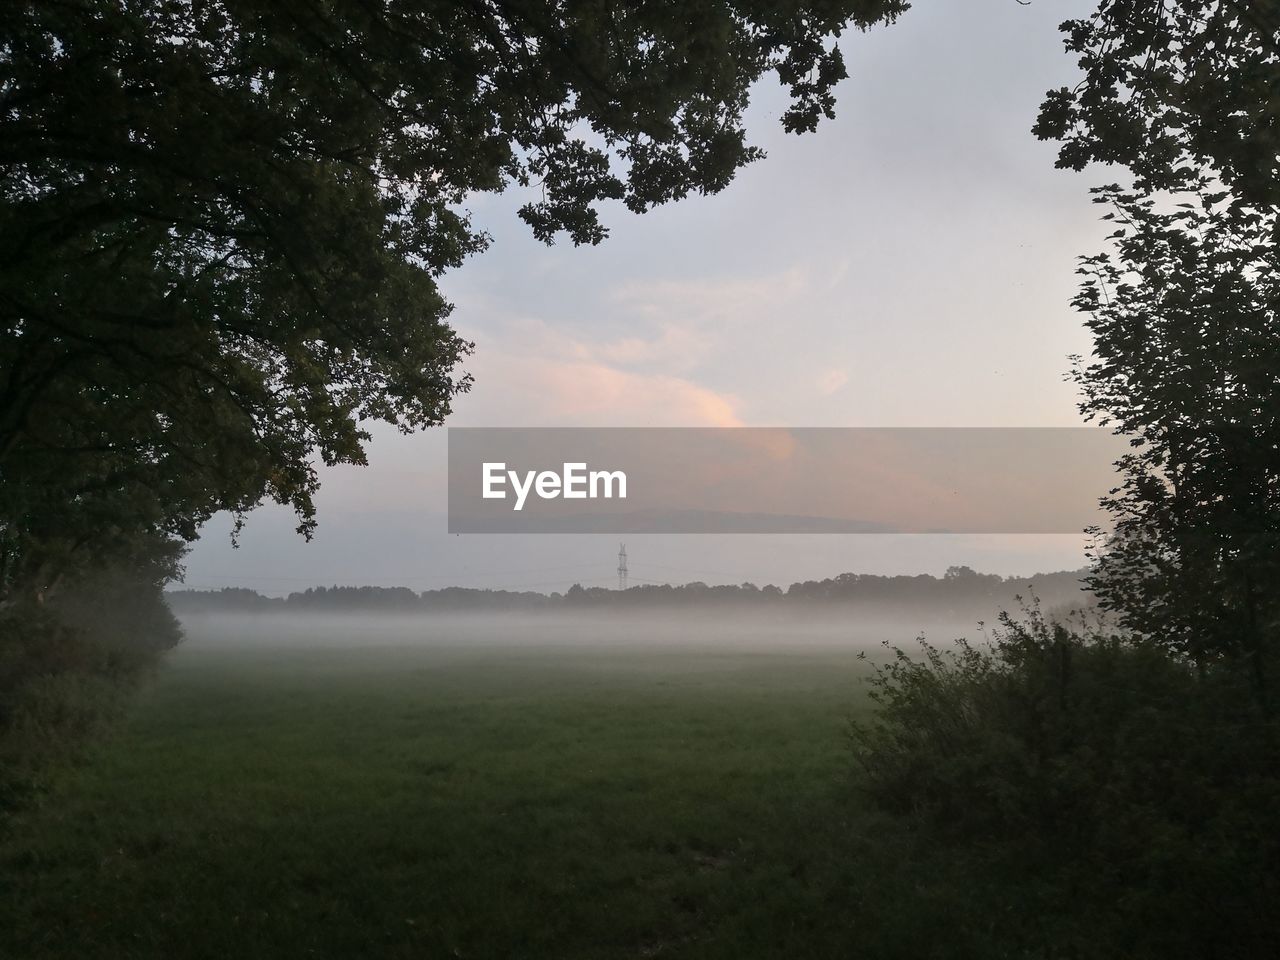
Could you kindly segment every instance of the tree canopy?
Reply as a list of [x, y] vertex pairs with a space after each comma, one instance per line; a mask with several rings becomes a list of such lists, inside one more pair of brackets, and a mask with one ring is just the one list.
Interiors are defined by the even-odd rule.
[[1077, 85], [1049, 92], [1034, 130], [1042, 138], [1060, 140], [1058, 166], [1079, 170], [1094, 161], [1128, 167], [1140, 188], [1157, 190], [1187, 186], [1201, 170], [1212, 169], [1227, 187], [1252, 204], [1280, 203], [1280, 113], [1275, 109], [1280, 82], [1280, 3], [1275, 0], [1101, 0], [1091, 16], [1062, 23], [1067, 51], [1076, 54], [1084, 76]]
[[1083, 392], [1082, 413], [1135, 439], [1134, 451], [1123, 460], [1123, 483], [1108, 501], [1117, 522], [1116, 534], [1102, 553], [1092, 582], [1104, 603], [1120, 612], [1124, 625], [1204, 664], [1226, 655], [1252, 660], [1261, 683], [1279, 615], [1274, 588], [1280, 573], [1280, 453], [1274, 440], [1280, 431], [1280, 249], [1274, 242], [1276, 213], [1246, 205], [1201, 180], [1198, 190], [1171, 199], [1106, 187], [1096, 193], [1117, 224], [1114, 251], [1083, 259], [1084, 282], [1075, 303], [1094, 335], [1095, 356], [1075, 371]]
[[436, 279], [488, 242], [463, 211], [467, 196], [516, 184], [541, 188], [519, 212], [539, 239], [594, 243], [605, 237], [598, 206], [617, 200], [636, 213], [689, 194], [717, 192], [761, 152], [748, 144], [742, 122], [751, 84], [770, 71], [790, 90], [785, 129], [803, 133], [833, 114], [833, 87], [847, 73], [834, 37], [897, 17], [902, 0], [682, 0], [678, 2], [483, 0], [312, 3], [304, 0], [80, 0], [61, 4], [14, 3], [0, 13], [0, 589], [61, 565], [89, 545], [106, 552], [148, 532], [187, 538], [216, 510], [244, 511], [266, 497], [294, 506], [306, 531], [313, 522], [314, 463], [363, 462], [364, 422], [383, 420], [407, 432], [441, 422], [469, 381], [459, 365], [471, 346], [453, 327]]

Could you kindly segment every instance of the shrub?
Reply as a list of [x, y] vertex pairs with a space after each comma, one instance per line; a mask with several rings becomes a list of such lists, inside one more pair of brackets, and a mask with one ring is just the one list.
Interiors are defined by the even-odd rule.
[[923, 643], [921, 659], [891, 647], [892, 659], [873, 673], [874, 718], [853, 726], [860, 790], [910, 838], [907, 874], [928, 875], [932, 909], [948, 913], [948, 943], [938, 945], [939, 956], [1235, 958], [1274, 955], [1277, 931], [1273, 908], [1280, 890], [1280, 777], [1277, 725], [1250, 695], [1248, 680], [1228, 667], [1197, 671], [1150, 644], [1048, 621], [1033, 609], [1020, 622], [1006, 616], [985, 647], [962, 642], [947, 651]]
[[70, 585], [48, 604], [19, 603], [0, 610], [0, 818], [31, 799], [44, 784], [49, 773], [79, 754], [85, 745], [123, 712], [132, 684], [161, 653], [178, 642], [181, 630], [164, 602], [158, 583], [142, 581], [126, 571], [94, 574]]

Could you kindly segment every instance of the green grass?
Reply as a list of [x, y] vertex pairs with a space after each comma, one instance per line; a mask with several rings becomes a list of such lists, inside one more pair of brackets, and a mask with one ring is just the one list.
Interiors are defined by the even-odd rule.
[[853, 648], [566, 642], [534, 646], [490, 642], [412, 644], [381, 632], [360, 645], [282, 643], [244, 632], [232, 638], [197, 637], [174, 653], [142, 693], [125, 727], [11, 826], [0, 847], [0, 956], [15, 958], [460, 957], [464, 958], [783, 957], [847, 956], [858, 934], [848, 915], [871, 882], [850, 859], [844, 839], [859, 829], [847, 781], [846, 719], [865, 702]]

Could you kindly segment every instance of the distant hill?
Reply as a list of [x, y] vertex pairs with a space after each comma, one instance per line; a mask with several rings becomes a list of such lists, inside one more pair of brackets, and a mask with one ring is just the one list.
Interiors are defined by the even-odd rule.
[[575, 584], [564, 593], [521, 592], [455, 587], [417, 592], [405, 587], [316, 587], [274, 599], [245, 588], [226, 588], [218, 591], [174, 590], [166, 594], [170, 607], [179, 615], [205, 613], [367, 612], [404, 613], [613, 610], [654, 611], [695, 607], [752, 609], [767, 606], [799, 614], [838, 606], [887, 612], [901, 610], [950, 617], [986, 618], [998, 609], [1016, 609], [1019, 597], [1038, 599], [1044, 610], [1086, 606], [1091, 599], [1081, 584], [1086, 569], [1012, 577], [978, 573], [967, 567], [951, 567], [945, 575], [883, 576], [847, 573], [829, 579], [793, 583], [785, 590], [771, 584], [761, 587], [751, 584], [710, 586], [699, 581], [680, 585], [639, 585], [623, 591]]

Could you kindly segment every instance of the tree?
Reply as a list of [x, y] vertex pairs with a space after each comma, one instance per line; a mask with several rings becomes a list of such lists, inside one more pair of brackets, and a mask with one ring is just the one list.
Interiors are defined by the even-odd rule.
[[1110, 186], [1096, 192], [1118, 223], [1114, 252], [1082, 259], [1084, 279], [1076, 303], [1094, 336], [1095, 359], [1077, 364], [1075, 378], [1083, 390], [1082, 413], [1133, 438], [1134, 448], [1121, 462], [1123, 483], [1107, 500], [1117, 528], [1091, 580], [1104, 605], [1118, 611], [1124, 625], [1203, 665], [1227, 658], [1248, 661], [1260, 694], [1267, 688], [1267, 666], [1274, 656], [1280, 619], [1280, 451], [1280, 249], [1275, 245], [1276, 215], [1214, 190], [1205, 177], [1178, 203]]
[[1266, 686], [1279, 614], [1269, 588], [1280, 571], [1280, 505], [1275, 498], [1278, 473], [1280, 325], [1276, 211], [1280, 203], [1280, 116], [1275, 109], [1280, 80], [1280, 3], [1239, 0], [1101, 0], [1093, 16], [1063, 23], [1067, 49], [1079, 55], [1084, 77], [1075, 88], [1050, 92], [1041, 108], [1036, 135], [1062, 141], [1057, 165], [1081, 170], [1092, 161], [1124, 165], [1133, 176], [1131, 191], [1110, 185], [1095, 192], [1118, 222], [1114, 254], [1083, 259], [1084, 284], [1074, 304], [1090, 316], [1096, 358], [1074, 374], [1084, 393], [1081, 412], [1134, 438], [1134, 451], [1121, 462], [1123, 484], [1108, 500], [1117, 530], [1100, 554], [1091, 585], [1126, 626], [1203, 665], [1225, 658], [1248, 660], [1260, 693]]
[[1257, 207], [1280, 204], [1280, 115], [1275, 106], [1280, 77], [1280, 2], [1269, 0], [1101, 0], [1093, 16], [1062, 23], [1067, 51], [1077, 54], [1084, 78], [1074, 87], [1049, 92], [1034, 130], [1040, 138], [1061, 140], [1058, 166], [1079, 170], [1093, 161], [1124, 165], [1135, 175], [1139, 189], [1156, 190], [1186, 187], [1205, 169], [1212, 169], [1231, 192]]
[[69, 558], [149, 536], [189, 538], [215, 510], [245, 511], [267, 497], [295, 507], [304, 533], [314, 524], [315, 463], [362, 463], [366, 421], [381, 420], [408, 432], [441, 422], [470, 380], [458, 367], [472, 346], [452, 328], [436, 279], [487, 243], [460, 208], [468, 195], [518, 184], [542, 188], [519, 212], [539, 239], [594, 243], [605, 237], [597, 206], [614, 199], [636, 213], [695, 192], [716, 193], [761, 152], [747, 143], [741, 119], [751, 84], [770, 70], [791, 90], [785, 129], [802, 133], [833, 114], [833, 87], [847, 72], [834, 38], [844, 29], [891, 21], [907, 6], [902, 0], [683, 0], [675, 2], [460, 0], [456, 2], [260, 0], [76, 0], [60, 4], [14, 3], [0, 9], [0, 566], [0, 592], [43, 591]]

